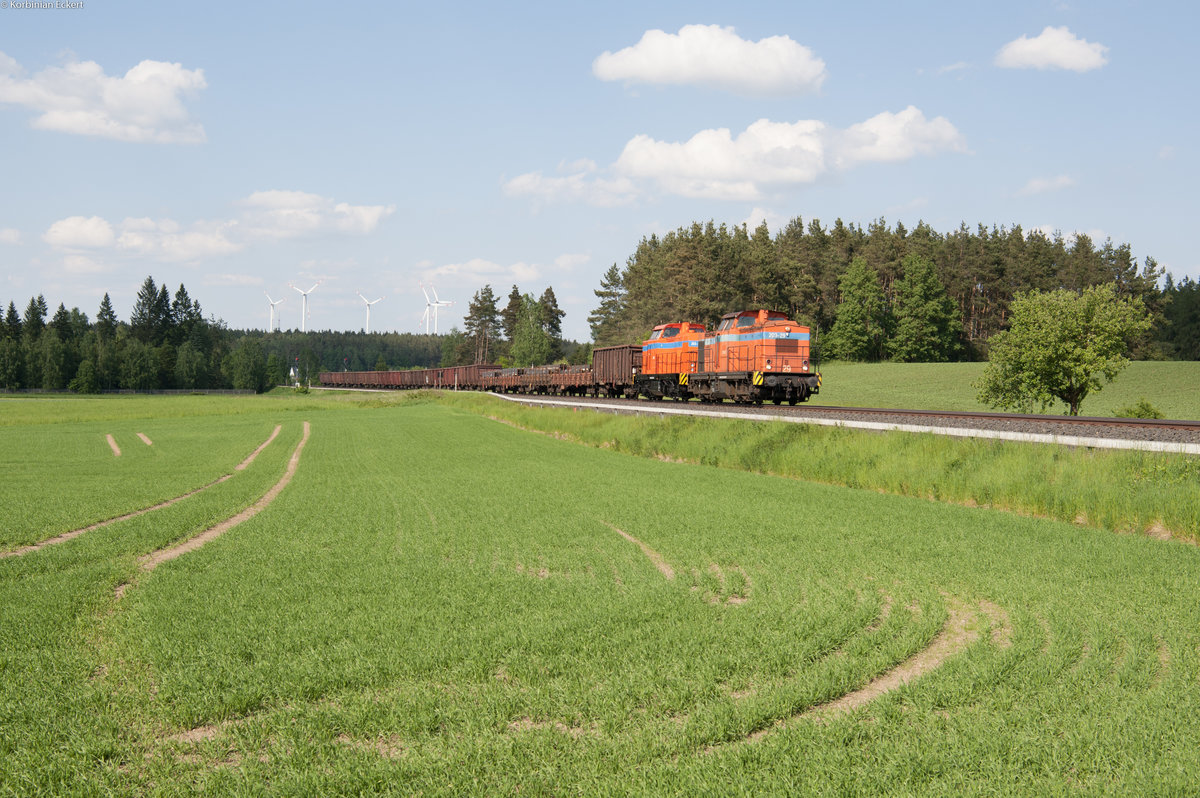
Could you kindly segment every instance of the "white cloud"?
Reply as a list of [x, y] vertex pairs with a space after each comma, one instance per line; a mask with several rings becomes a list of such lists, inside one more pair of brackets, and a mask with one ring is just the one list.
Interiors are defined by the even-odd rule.
[[630, 180], [622, 177], [610, 178], [596, 177], [597, 165], [586, 158], [569, 164], [559, 164], [560, 177], [545, 176], [539, 171], [522, 174], [504, 183], [503, 190], [509, 196], [533, 196], [547, 202], [579, 202], [600, 207], [613, 207], [630, 203], [636, 197], [636, 188]]
[[196, 223], [190, 230], [182, 231], [174, 220], [161, 220], [151, 229], [140, 226], [152, 220], [127, 220], [120, 225], [123, 231], [117, 242], [117, 248], [171, 262], [190, 262], [232, 254], [243, 249], [243, 244], [229, 239], [228, 233], [237, 231], [237, 222]]
[[263, 285], [265, 281], [262, 277], [244, 274], [213, 273], [205, 275], [202, 279], [202, 285], [207, 286], [259, 286]]
[[66, 272], [70, 274], [93, 274], [102, 273], [110, 270], [107, 265], [88, 256], [79, 254], [66, 255], [63, 259], [63, 266]]
[[754, 42], [740, 38], [732, 28], [715, 25], [686, 25], [675, 35], [657, 29], [646, 31], [638, 43], [614, 53], [606, 51], [593, 61], [593, 73], [598, 79], [661, 84], [691, 84], [715, 87], [741, 94], [764, 95], [791, 95], [818, 91], [826, 75], [824, 62], [809, 49], [786, 36], [773, 36]]
[[921, 111], [911, 106], [898, 113], [884, 112], [844, 130], [836, 130], [815, 119], [786, 124], [760, 119], [734, 138], [728, 129], [703, 130], [685, 142], [660, 142], [642, 134], [629, 141], [614, 167], [620, 173], [653, 180], [665, 191], [689, 197], [749, 201], [761, 198], [764, 185], [807, 184], [836, 169], [847, 169], [859, 163], [902, 160], [943, 150], [964, 151], [966, 146], [960, 133], [943, 116], [928, 121]]
[[22, 237], [20, 231], [14, 228], [0, 228], [0, 244], [16, 245], [21, 243]]
[[588, 263], [591, 259], [590, 255], [582, 254], [565, 253], [555, 258], [554, 263], [555, 268], [564, 271], [571, 271]]
[[429, 263], [423, 273], [425, 281], [449, 280], [458, 285], [473, 285], [492, 284], [501, 285], [507, 282], [527, 282], [537, 279], [542, 272], [538, 265], [518, 262], [505, 266], [485, 259], [475, 258], [462, 263], [446, 264], [434, 267]]
[[937, 74], [945, 74], [970, 69], [972, 65], [968, 62], [961, 61], [940, 67], [936, 70]]
[[119, 77], [108, 76], [98, 63], [73, 61], [59, 67], [50, 67], [25, 79], [19, 63], [0, 52], [0, 102], [28, 108], [41, 113], [31, 123], [38, 129], [136, 142], [199, 143], [206, 139], [203, 127], [191, 120], [181, 98], [207, 87], [202, 69], [186, 70], [181, 64], [144, 60]]
[[580, 201], [598, 204], [614, 196], [610, 187], [620, 184], [622, 201], [630, 201], [646, 189], [641, 181], [650, 182], [666, 193], [687, 197], [752, 202], [760, 199], [766, 186], [810, 184], [831, 171], [849, 168], [862, 163], [897, 161], [942, 151], [965, 152], [965, 139], [944, 116], [928, 120], [920, 110], [911, 106], [897, 113], [884, 112], [844, 130], [834, 129], [817, 120], [802, 120], [792, 123], [758, 119], [735, 137], [728, 128], [702, 130], [684, 142], [658, 141], [644, 133], [628, 141], [616, 162], [605, 173], [593, 167], [565, 178], [546, 178], [536, 171], [506, 182], [504, 191], [512, 196], [533, 196], [545, 201]]
[[764, 222], [768, 225], [768, 229], [777, 234], [788, 221], [784, 215], [768, 209], [756, 206], [751, 211], [742, 223], [752, 233]]
[[1052, 178], [1034, 178], [1028, 181], [1024, 187], [1018, 191], [1018, 196], [1029, 196], [1061, 190], [1075, 185], [1074, 179], [1067, 175], [1060, 175]]
[[865, 121], [851, 126], [834, 140], [839, 165], [844, 166], [865, 162], [889, 162], [909, 159], [919, 154], [930, 154], [942, 150], [965, 152], [965, 141], [955, 127], [942, 116], [928, 121], [919, 109], [909, 106], [899, 113], [883, 112]]
[[122, 255], [149, 258], [163, 262], [194, 262], [240, 252], [255, 238], [274, 240], [326, 233], [349, 235], [369, 233], [377, 227], [381, 219], [393, 212], [394, 206], [356, 206], [302, 192], [282, 191], [257, 192], [241, 202], [245, 209], [241, 218], [195, 222], [185, 226], [172, 219], [127, 218], [115, 226], [101, 217], [71, 217], [54, 222], [42, 237], [46, 242], [60, 250], [72, 251], [108, 248]]
[[374, 231], [382, 219], [394, 212], [395, 205], [382, 206], [352, 205], [302, 191], [268, 190], [256, 192], [238, 203], [245, 208], [242, 218], [249, 235], [280, 239], [324, 233], [366, 234]]
[[1037, 37], [1031, 38], [1023, 36], [1004, 45], [995, 56], [995, 65], [1004, 68], [1065, 69], [1079, 72], [1084, 72], [1100, 68], [1107, 63], [1108, 47], [1097, 43], [1091, 43], [1072, 34], [1068, 28], [1047, 26]]
[[91, 217], [73, 216], [54, 222], [43, 236], [43, 240], [55, 247], [63, 249], [90, 248], [99, 248], [111, 246], [116, 240], [112, 226], [103, 218], [96, 216]]

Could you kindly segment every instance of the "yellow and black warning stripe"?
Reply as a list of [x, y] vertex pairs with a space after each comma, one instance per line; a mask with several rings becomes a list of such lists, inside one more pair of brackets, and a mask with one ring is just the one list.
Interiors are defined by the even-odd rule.
[[762, 371], [756, 371], [752, 373], [752, 382], [754, 386], [759, 386], [763, 385], [764, 381], [764, 376]]
[[689, 379], [689, 374], [685, 372], [686, 373], [680, 373], [678, 380], [679, 380], [678, 384], [682, 386], [687, 386]]

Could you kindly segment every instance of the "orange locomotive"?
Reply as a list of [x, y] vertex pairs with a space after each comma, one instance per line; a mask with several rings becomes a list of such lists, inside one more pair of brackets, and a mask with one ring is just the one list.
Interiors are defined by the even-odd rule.
[[642, 363], [641, 372], [635, 382], [639, 392], [654, 398], [670, 397], [682, 400], [688, 396], [688, 375], [696, 373], [707, 333], [704, 325], [685, 322], [658, 325], [654, 328], [649, 339], [642, 345]]
[[[635, 381], [638, 392], [653, 399], [671, 397], [683, 400], [694, 397], [707, 401], [731, 400], [761, 404], [765, 400], [795, 404], [820, 391], [821, 378], [810, 358], [810, 329], [788, 319], [784, 313], [764, 309], [725, 314], [716, 331], [698, 333], [694, 324], [659, 325], [643, 347], [643, 371]], [[664, 343], [666, 331], [674, 329], [676, 344]], [[677, 366], [674, 374], [666, 373], [669, 366]], [[650, 365], [652, 357], [657, 357], [653, 372]]]

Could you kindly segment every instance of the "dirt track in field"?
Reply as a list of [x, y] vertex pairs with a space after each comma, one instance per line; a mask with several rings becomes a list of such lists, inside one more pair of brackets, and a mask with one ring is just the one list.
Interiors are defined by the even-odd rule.
[[169, 561], [199, 548], [234, 527], [253, 517], [271, 504], [293, 477], [298, 466], [300, 455], [310, 435], [310, 424], [305, 420], [302, 438], [293, 452], [284, 474], [279, 481], [262, 496], [259, 500], [236, 515], [175, 546], [159, 550], [143, 557], [140, 563], [142, 571], [151, 571], [161, 563]]
[[[940, 666], [951, 655], [958, 653], [979, 639], [979, 632], [968, 627], [975, 615], [968, 606], [956, 601], [951, 601], [949, 615], [943, 628], [930, 645], [893, 669], [873, 680], [865, 686], [831, 702], [807, 710], [799, 717], [839, 715], [852, 711]], [[770, 730], [764, 729], [750, 736], [751, 741], [765, 735]]]
[[107, 442], [115, 456], [120, 457], [121, 455], [121, 450], [112, 434], [107, 434], [106, 437]]
[[602, 520], [601, 522], [630, 542], [638, 546], [647, 557], [663, 575], [667, 580], [673, 580], [675, 576], [674, 569], [663, 559], [661, 555], [644, 543], [626, 532], [607, 522]]
[[[88, 532], [143, 515], [156, 510], [163, 509], [230, 479], [233, 475], [227, 474], [201, 487], [155, 505], [102, 521], [83, 528], [67, 532], [40, 542], [6, 552], [0, 552], [0, 559], [28, 554], [49, 546], [65, 542]], [[234, 470], [244, 470], [277, 436], [281, 430], [281, 425], [277, 425], [269, 438], [241, 463]], [[110, 434], [108, 438], [118, 456], [120, 452]]]
[[[262, 444], [243, 461], [235, 467], [235, 471], [241, 471], [248, 467], [256, 458], [261, 452], [265, 450], [270, 443], [272, 443], [281, 431], [281, 425], [276, 425], [273, 431], [266, 441]], [[306, 435], [307, 433], [307, 422], [305, 422]]]

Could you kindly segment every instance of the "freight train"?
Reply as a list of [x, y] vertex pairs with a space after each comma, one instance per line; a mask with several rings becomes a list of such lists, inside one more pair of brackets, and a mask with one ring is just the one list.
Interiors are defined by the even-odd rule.
[[714, 331], [689, 321], [657, 325], [642, 346], [631, 345], [595, 348], [591, 366], [554, 365], [525, 368], [506, 368], [487, 364], [406, 371], [363, 371], [321, 372], [320, 382], [328, 387], [413, 389], [430, 388], [536, 394], [690, 400], [715, 403], [726, 399], [739, 403], [787, 402], [794, 405], [820, 392], [821, 376], [810, 356], [811, 331], [789, 319], [785, 313], [763, 310], [727, 313]]

